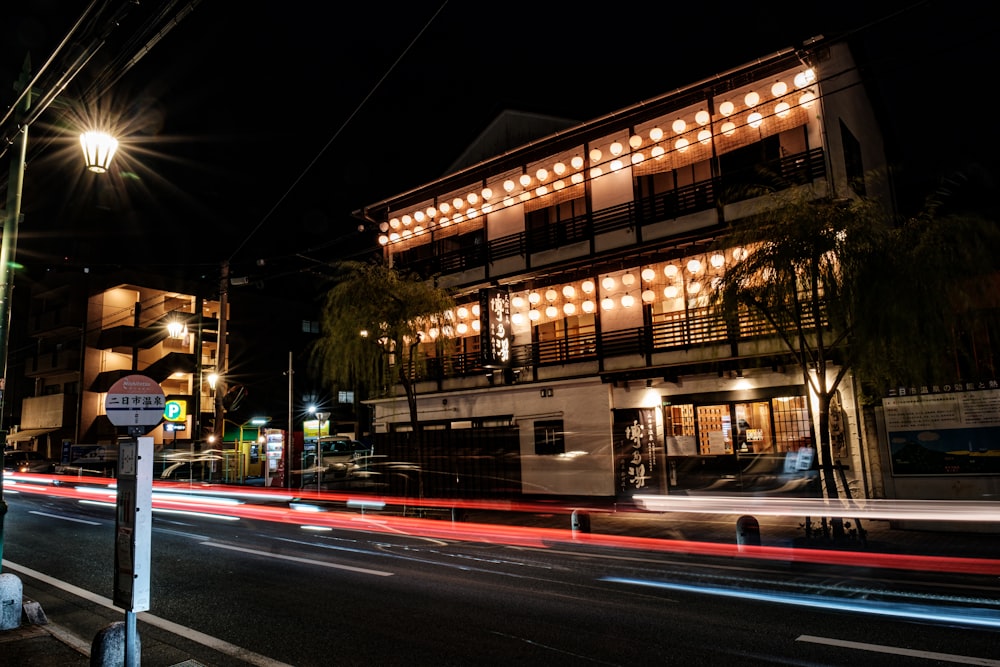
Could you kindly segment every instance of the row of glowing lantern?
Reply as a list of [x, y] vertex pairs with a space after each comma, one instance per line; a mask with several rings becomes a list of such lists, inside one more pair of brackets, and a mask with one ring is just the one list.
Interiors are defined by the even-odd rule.
[[[593, 314], [598, 308], [595, 280], [586, 279], [580, 285], [579, 290], [586, 297], [577, 305], [577, 287], [570, 284], [562, 286], [561, 292], [552, 287], [543, 291], [533, 290], [526, 295], [514, 295], [511, 300], [511, 323], [517, 326], [541, 320], [543, 315], [549, 319], [577, 314], [578, 310], [586, 314]], [[707, 279], [710, 285], [719, 279], [718, 275], [707, 276], [709, 266], [717, 272], [724, 267], [726, 260], [724, 253], [714, 253], [707, 259], [707, 265], [699, 258], [690, 258], [685, 265], [689, 279], [683, 287], [675, 284], [682, 275], [682, 269], [675, 263], [664, 264], [661, 271], [668, 284], [662, 290], [663, 297], [668, 300], [683, 297], [682, 288], [692, 297], [702, 292]], [[631, 292], [637, 280], [635, 274], [627, 272], [617, 278], [610, 275], [601, 278], [601, 285], [605, 295], [599, 302], [601, 310], [610, 311], [618, 307], [631, 308], [638, 302]], [[449, 312], [444, 319], [457, 322], [454, 326], [430, 327], [425, 337], [433, 341], [443, 332], [445, 336], [475, 334], [481, 330], [479, 304], [458, 306], [453, 315]], [[657, 300], [657, 292], [652, 288], [659, 274], [655, 268], [647, 267], [640, 272], [640, 278], [645, 285], [636, 289], [642, 302], [649, 304]], [[732, 250], [733, 261], [740, 261], [748, 255], [744, 248], [736, 248]], [[619, 280], [624, 293], [616, 299], [612, 295], [619, 289]], [[561, 308], [556, 305], [561, 293], [564, 300]]]
[[[493, 188], [486, 187], [479, 193], [470, 191], [465, 198], [456, 197], [450, 202], [442, 202], [438, 205], [393, 218], [379, 226], [383, 233], [378, 237], [381, 245], [398, 242], [426, 232], [435, 224], [442, 227], [493, 212]], [[550, 171], [542, 166], [535, 171], [534, 180], [529, 173], [521, 174], [516, 183], [513, 179], [506, 179], [502, 185], [504, 192], [502, 203], [505, 207], [529, 200], [533, 192], [538, 198], [563, 189], [568, 185], [562, 177], [568, 175], [570, 186], [584, 182], [584, 159], [575, 155], [568, 163], [557, 161]], [[773, 115], [781, 119], [790, 115], [793, 106], [787, 101], [788, 85], [780, 80], [772, 84], [770, 92], [777, 101], [773, 108]], [[766, 118], [758, 108], [762, 97], [755, 91], [750, 91], [743, 97], [743, 103], [750, 111], [745, 120], [745, 126], [758, 129]], [[697, 129], [688, 130], [688, 122], [681, 117], [672, 122], [671, 129], [677, 137], [672, 147], [680, 154], [690, 147], [691, 141], [685, 134], [689, 135]], [[699, 144], [706, 145], [711, 141], [712, 131], [706, 128], [712, 118], [709, 112], [703, 109], [694, 114], [694, 122], [701, 128], [694, 137]], [[648, 136], [653, 145], [648, 156], [655, 160], [662, 160], [668, 151], [661, 143], [666, 135], [659, 126], [649, 129]], [[607, 165], [612, 172], [620, 171], [626, 165], [620, 158], [626, 150], [620, 141], [614, 141], [608, 148], [611, 158]], [[592, 148], [588, 155], [591, 165], [590, 176], [593, 180], [604, 175], [604, 152], [599, 148]], [[646, 154], [641, 149], [645, 140], [638, 134], [632, 134], [628, 141], [631, 151], [630, 163], [637, 165], [646, 160]], [[801, 89], [813, 84], [816, 79], [814, 71], [809, 69], [798, 73], [794, 78], [794, 87]], [[811, 108], [817, 99], [813, 90], [803, 90], [797, 99], [797, 105], [803, 108]], [[719, 113], [728, 118], [736, 112], [736, 104], [729, 99], [719, 104]], [[728, 137], [734, 135], [738, 128], [732, 120], [726, 120], [719, 127], [719, 134]], [[546, 183], [552, 175], [558, 178], [550, 185]], [[523, 191], [514, 196], [519, 184]]]

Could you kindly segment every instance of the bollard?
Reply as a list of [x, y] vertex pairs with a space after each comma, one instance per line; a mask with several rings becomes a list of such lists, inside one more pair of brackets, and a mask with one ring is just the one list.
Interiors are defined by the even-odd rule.
[[737, 546], [748, 546], [746, 545], [757, 546], [761, 545], [759, 522], [754, 517], [746, 515], [740, 517], [737, 521]]
[[590, 533], [591, 528], [590, 523], [590, 514], [577, 510], [573, 510], [571, 517], [571, 528], [574, 534], [577, 533]]
[[16, 575], [8, 573], [0, 574], [0, 630], [7, 630], [19, 628], [21, 624], [23, 592], [22, 582]]
[[[126, 664], [126, 623], [122, 621], [117, 621], [109, 624], [100, 630], [93, 640], [91, 646], [91, 654], [90, 663], [91, 667], [118, 667]], [[135, 650], [137, 655], [141, 655], [141, 640], [137, 633], [135, 639]]]

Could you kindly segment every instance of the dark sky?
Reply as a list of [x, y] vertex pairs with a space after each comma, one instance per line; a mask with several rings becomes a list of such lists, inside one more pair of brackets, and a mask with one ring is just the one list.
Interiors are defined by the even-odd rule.
[[[216, 282], [222, 260], [233, 260], [233, 275], [248, 275], [266, 288], [267, 305], [233, 308], [238, 319], [273, 314], [282, 300], [313, 301], [296, 278], [320, 261], [377, 247], [374, 233], [358, 234], [351, 212], [438, 177], [505, 108], [587, 121], [822, 35], [853, 38], [865, 47], [865, 73], [878, 82], [876, 103], [884, 109], [888, 146], [915, 182], [979, 161], [996, 170], [998, 142], [990, 109], [1000, 33], [984, 5], [967, 0], [723, 3], [646, 2], [489, 4], [468, 1], [335, 3], [211, 0], [171, 2], [95, 0], [96, 7], [129, 9], [114, 29], [100, 34], [96, 23], [81, 48], [103, 35], [103, 47], [54, 104], [31, 128], [17, 259], [29, 269], [133, 264], [157, 271]], [[14, 97], [12, 86], [28, 53], [37, 72], [90, 3], [77, 0], [19, 0], [0, 3], [0, 106], [6, 111]], [[111, 173], [99, 177], [81, 170], [72, 119], [100, 113], [116, 119], [123, 145]], [[233, 345], [233, 356], [264, 354], [268, 363], [255, 362], [251, 398], [272, 409], [282, 403], [286, 349], [268, 326], [248, 344]], [[0, 187], [6, 181], [8, 153], [0, 161]], [[91, 90], [102, 94], [85, 104]]]
[[[324, 257], [332, 250], [352, 252], [375, 242], [372, 235], [360, 243], [350, 211], [436, 178], [505, 107], [586, 121], [819, 35], [862, 37], [890, 119], [889, 140], [921, 171], [993, 156], [997, 141], [984, 122], [968, 122], [989, 102], [987, 81], [996, 68], [997, 25], [972, 2], [941, 2], [737, 3], [710, 10], [702, 3], [618, 2], [593, 5], [541, 2], [510, 10], [473, 1], [340, 4], [203, 0], [194, 3], [142, 2], [109, 36], [97, 59], [63, 95], [67, 100], [121, 54], [134, 54], [142, 44], [127, 43], [139, 30], [133, 24], [169, 7], [158, 27], [163, 36], [102, 98], [99, 106], [125, 120], [122, 156], [110, 178], [81, 177], [62, 130], [63, 151], [42, 143], [43, 123], [66, 125], [65, 118], [50, 110], [33, 130], [25, 192], [21, 250], [33, 261], [125, 262], [134, 258], [147, 265], [215, 271], [224, 258], [255, 268], [258, 258], [279, 272], [293, 255]], [[7, 2], [0, 11], [0, 98], [6, 107], [24, 55], [29, 52], [37, 69], [87, 3], [50, 0]]]

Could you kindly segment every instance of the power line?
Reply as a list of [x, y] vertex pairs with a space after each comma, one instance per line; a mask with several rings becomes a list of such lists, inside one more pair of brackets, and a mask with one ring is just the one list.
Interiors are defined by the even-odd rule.
[[231, 254], [228, 261], [232, 261], [239, 252], [285, 200], [331, 145], [338, 137], [382, 84], [438, 16], [447, 4], [447, 0], [445, 0], [397, 58], [370, 90], [316, 155], [306, 166], [276, 203], [269, 209], [257, 224]]

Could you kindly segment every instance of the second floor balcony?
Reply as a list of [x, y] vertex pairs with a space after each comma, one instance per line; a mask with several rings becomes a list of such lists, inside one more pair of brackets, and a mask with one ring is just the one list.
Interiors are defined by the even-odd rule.
[[[674, 365], [695, 365], [703, 367], [724, 361], [729, 362], [741, 356], [755, 356], [751, 348], [756, 348], [759, 356], [774, 356], [781, 353], [774, 329], [761, 316], [745, 313], [735, 322], [730, 322], [706, 309], [700, 309], [685, 316], [640, 327], [563, 336], [556, 339], [516, 344], [511, 348], [512, 368], [518, 370], [522, 381], [531, 379], [542, 368], [564, 366], [566, 375], [577, 375], [588, 371], [574, 371], [573, 365], [588, 362], [596, 363], [600, 373], [608, 368], [638, 370]], [[441, 380], [486, 374], [492, 371], [483, 366], [477, 352], [448, 352], [443, 345], [424, 359], [423, 369], [415, 373], [411, 367], [410, 377], [415, 380]], [[810, 328], [815, 320], [811, 314], [805, 312], [802, 325]], [[672, 353], [681, 353], [672, 364], [668, 359]], [[720, 357], [719, 349], [726, 350]]]

